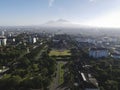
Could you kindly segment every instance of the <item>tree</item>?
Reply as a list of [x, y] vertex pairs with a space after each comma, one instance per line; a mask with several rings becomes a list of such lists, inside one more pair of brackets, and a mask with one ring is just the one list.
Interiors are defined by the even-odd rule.
[[106, 90], [118, 90], [118, 82], [112, 80], [108, 80], [105, 82], [105, 86]]
[[0, 81], [0, 90], [14, 90], [18, 89], [19, 85], [21, 81], [22, 80], [20, 76], [14, 76], [6, 75], [8, 76], [4, 76]]
[[30, 66], [30, 60], [28, 58], [24, 57], [22, 58], [18, 61], [18, 67], [21, 68], [26, 68], [24, 69], [28, 68], [29, 64]]

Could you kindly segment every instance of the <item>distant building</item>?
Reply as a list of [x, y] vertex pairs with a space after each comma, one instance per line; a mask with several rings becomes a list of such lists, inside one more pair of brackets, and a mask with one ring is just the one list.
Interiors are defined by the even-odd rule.
[[96, 79], [89, 73], [82, 73], [81, 71], [80, 76], [81, 74], [81, 79], [82, 85], [84, 89], [85, 90], [100, 90], [98, 86], [98, 83]]
[[59, 43], [60, 40], [54, 39], [53, 38], [53, 43]]
[[37, 38], [34, 37], [33, 39], [33, 43], [36, 43], [37, 42]]
[[11, 44], [15, 43], [16, 39], [15, 37], [7, 37], [7, 44]]
[[3, 32], [2, 30], [0, 33], [1, 36], [4, 36], [5, 34], [4, 30]]
[[89, 56], [94, 58], [98, 58], [107, 57], [109, 56], [109, 53], [107, 49], [105, 48], [90, 48], [89, 51]]
[[6, 37], [2, 36], [0, 36], [0, 46], [6, 46], [7, 42], [6, 44], [7, 40]]
[[29, 43], [36, 43], [37, 42], [37, 38], [35, 37], [31, 37], [30, 35], [29, 39]]
[[116, 59], [120, 59], [120, 53], [112, 53], [111, 56], [112, 58]]

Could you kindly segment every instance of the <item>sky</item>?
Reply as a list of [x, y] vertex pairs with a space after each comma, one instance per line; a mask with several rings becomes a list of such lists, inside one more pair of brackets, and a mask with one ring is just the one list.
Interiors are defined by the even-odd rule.
[[120, 27], [120, 0], [0, 0], [0, 26], [3, 25], [39, 25], [47, 22], [53, 20], [64, 19], [69, 21], [75, 23], [92, 26], [103, 27]]

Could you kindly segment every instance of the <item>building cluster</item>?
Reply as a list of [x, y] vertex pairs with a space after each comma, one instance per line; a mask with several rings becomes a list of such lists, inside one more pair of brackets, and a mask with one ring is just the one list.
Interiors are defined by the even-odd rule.
[[77, 88], [78, 86], [80, 90], [100, 90], [99, 87], [98, 81], [96, 79], [93, 74], [94, 73], [91, 69], [92, 66], [85, 63], [83, 63], [80, 61], [79, 61], [75, 63], [74, 68], [74, 69], [77, 74], [75, 76], [75, 83], [74, 84]]
[[111, 57], [115, 59], [120, 59], [120, 39], [117, 37], [112, 37], [108, 36], [110, 37], [105, 36], [101, 36], [97, 37], [96, 35], [96, 37], [88, 36], [84, 37], [86, 36], [82, 37], [84, 36], [79, 36], [78, 38], [78, 35], [75, 39], [79, 48], [83, 48], [82, 47], [90, 49], [88, 50], [89, 52], [89, 56], [95, 58]]
[[64, 34], [58, 34], [54, 35], [54, 37], [52, 39], [52, 44], [54, 45], [51, 45], [55, 48], [64, 49], [65, 46], [65, 48], [68, 47], [67, 42], [66, 44], [67, 40], [67, 36]]
[[101, 47], [95, 48], [97, 47], [93, 48], [89, 48], [89, 56], [95, 58], [104, 58], [111, 57], [115, 59], [120, 59], [120, 52], [119, 51], [115, 51], [115, 50], [110, 52], [110, 49], [105, 48]]
[[0, 37], [0, 46], [6, 46], [7, 42], [7, 37], [6, 39], [4, 31], [2, 31]]
[[7, 43], [5, 42], [7, 42], [7, 38], [4, 36], [0, 36], [0, 46], [6, 46]]
[[[38, 38], [35, 34], [30, 34], [24, 33], [24, 34], [20, 36], [21, 33], [19, 34], [18, 35], [14, 34], [14, 35], [5, 31], [1, 31], [0, 36], [0, 46], [13, 45], [17, 45], [19, 43], [26, 43], [33, 44], [37, 42]], [[17, 36], [19, 35], [20, 37]]]
[[116, 59], [120, 59], [120, 53], [112, 53], [111, 56], [112, 57]]
[[98, 83], [96, 79], [89, 73], [81, 73], [83, 72], [80, 73], [81, 77], [82, 83], [84, 90], [99, 90], [98, 85]]

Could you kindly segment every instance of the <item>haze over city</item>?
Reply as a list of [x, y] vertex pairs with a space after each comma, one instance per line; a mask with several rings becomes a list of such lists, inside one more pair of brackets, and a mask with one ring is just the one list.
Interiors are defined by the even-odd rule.
[[120, 90], [120, 0], [0, 0], [0, 90]]
[[83, 25], [95, 27], [110, 27], [119, 28], [120, 26], [120, 17], [119, 19], [120, 13], [120, 0], [0, 0], [0, 26], [4, 25], [5, 26], [12, 26], [16, 25], [18, 26], [23, 25], [21, 26], [32, 25], [40, 25], [46, 23], [50, 21], [56, 21], [60, 19], [62, 19], [70, 22], [74, 24], [78, 24]]

